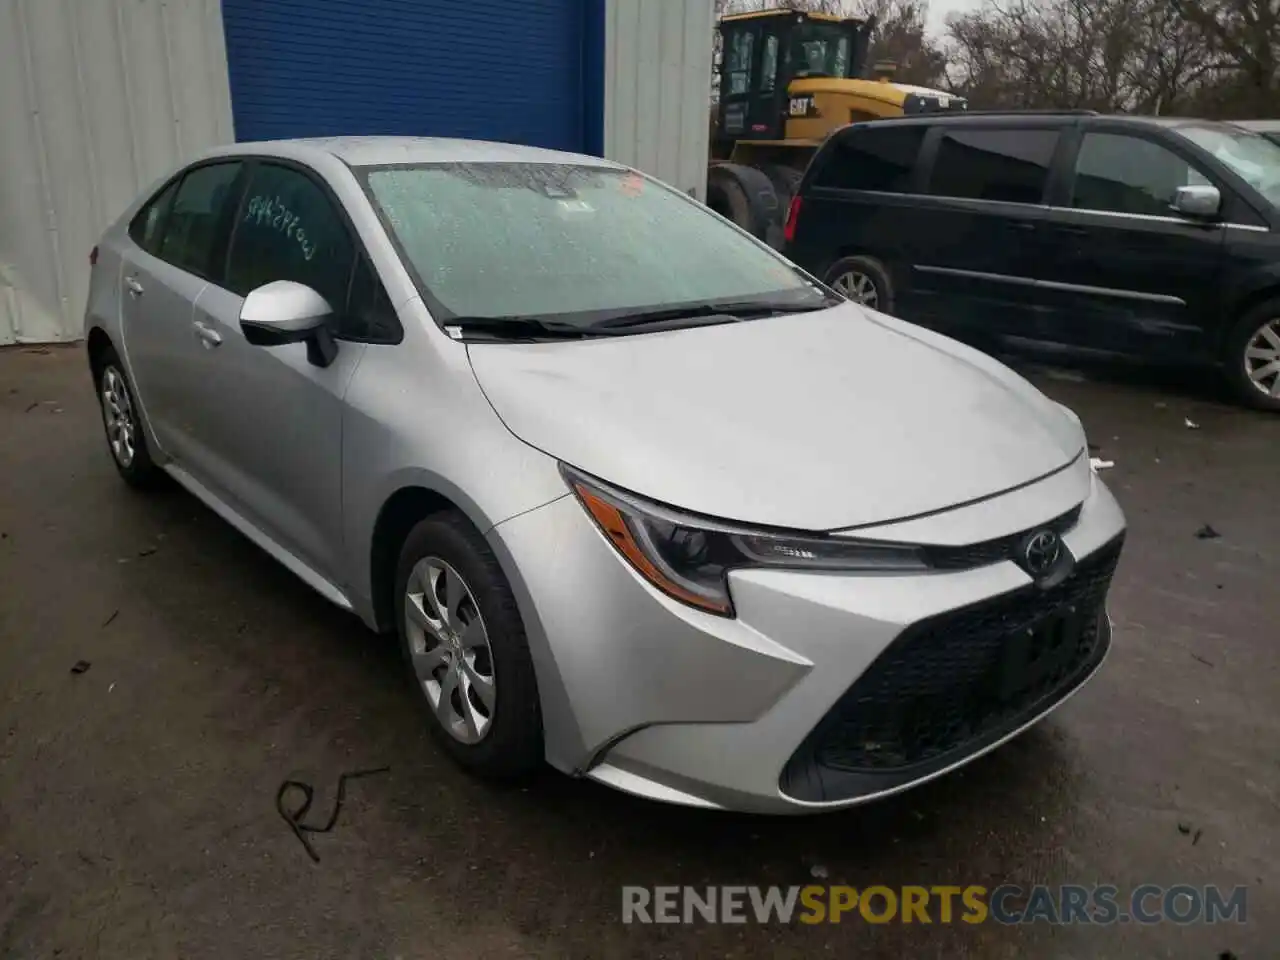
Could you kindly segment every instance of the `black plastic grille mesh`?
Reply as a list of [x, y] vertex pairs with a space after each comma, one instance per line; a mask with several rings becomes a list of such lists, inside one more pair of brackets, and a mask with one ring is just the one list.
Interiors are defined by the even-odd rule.
[[929, 761], [1004, 727], [1010, 728], [1072, 687], [1095, 658], [1106, 594], [1121, 550], [1118, 540], [1082, 561], [1068, 579], [1047, 591], [1031, 587], [909, 627], [858, 679], [815, 730], [809, 741], [817, 764], [841, 771], [885, 771]]

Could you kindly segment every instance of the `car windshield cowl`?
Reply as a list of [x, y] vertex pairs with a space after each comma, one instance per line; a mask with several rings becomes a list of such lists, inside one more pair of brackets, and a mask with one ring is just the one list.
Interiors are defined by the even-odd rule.
[[446, 331], [457, 340], [477, 334], [486, 339], [528, 339], [532, 338], [577, 339], [626, 335], [736, 322], [768, 316], [779, 316], [823, 310], [844, 302], [834, 296], [817, 295], [813, 298], [798, 302], [783, 300], [755, 300], [696, 303], [665, 307], [603, 312], [603, 316], [568, 316], [507, 315], [450, 317], [444, 324]]

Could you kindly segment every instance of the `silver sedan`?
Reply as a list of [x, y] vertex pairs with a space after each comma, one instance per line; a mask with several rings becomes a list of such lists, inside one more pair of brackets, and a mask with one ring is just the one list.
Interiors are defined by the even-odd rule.
[[330, 601], [400, 640], [410, 680], [444, 751], [480, 775], [517, 776], [542, 763], [648, 797], [706, 807], [793, 813], [853, 804], [934, 778], [1011, 738], [1063, 702], [1099, 668], [1111, 641], [1105, 599], [1125, 529], [1120, 509], [1091, 469], [1080, 421], [993, 359], [933, 333], [849, 302], [692, 199], [634, 171], [600, 159], [499, 144], [427, 139], [356, 138], [237, 145], [207, 154], [156, 185], [108, 230], [95, 250], [85, 334], [110, 452], [123, 479], [144, 488], [164, 475], [177, 481]]

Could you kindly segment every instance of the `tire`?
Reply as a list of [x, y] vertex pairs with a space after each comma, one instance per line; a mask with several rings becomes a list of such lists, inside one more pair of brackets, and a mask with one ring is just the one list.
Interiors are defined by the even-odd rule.
[[[441, 513], [422, 520], [408, 533], [397, 562], [395, 587], [397, 632], [409, 679], [426, 714], [433, 736], [452, 760], [477, 775], [495, 780], [525, 776], [541, 766], [544, 755], [539, 694], [523, 624], [509, 585], [491, 549], [474, 527], [459, 513]], [[450, 577], [456, 577], [462, 588], [455, 603], [448, 592], [456, 587]]]
[[[1280, 413], [1280, 299], [1264, 302], [1245, 313], [1233, 328], [1226, 341], [1222, 365], [1232, 391], [1243, 404], [1259, 409]], [[1275, 371], [1261, 376], [1261, 386], [1253, 380], [1259, 369]]]
[[739, 181], [728, 171], [720, 167], [712, 166], [708, 172], [707, 205], [713, 210], [754, 235], [760, 235], [761, 231], [748, 196]]
[[[851, 300], [883, 313], [892, 314], [894, 310], [894, 290], [887, 270], [881, 261], [869, 256], [849, 256], [836, 261], [828, 270], [824, 278], [826, 283]], [[859, 288], [865, 292], [861, 297], [855, 294]]]
[[102, 355], [95, 368], [95, 388], [103, 419], [104, 433], [112, 460], [121, 477], [133, 488], [145, 490], [154, 489], [162, 480], [163, 472], [154, 462], [150, 454], [145, 433], [139, 416], [136, 395], [115, 350], [108, 348]]

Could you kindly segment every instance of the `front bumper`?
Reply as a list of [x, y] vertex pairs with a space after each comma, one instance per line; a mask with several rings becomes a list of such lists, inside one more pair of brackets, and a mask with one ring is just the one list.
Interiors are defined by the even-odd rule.
[[[1084, 683], [1105, 657], [1111, 630], [1102, 606], [1125, 524], [1117, 504], [1097, 477], [1076, 475], [1043, 482], [1009, 496], [1008, 514], [1023, 523], [1030, 503], [1042, 500], [1041, 522], [1080, 503], [1078, 519], [1062, 539], [1078, 563], [1076, 572], [1064, 585], [1084, 622], [1076, 650], [995, 700], [980, 694], [1000, 678], [1007, 633], [1024, 629], [1067, 593], [1038, 596], [1030, 577], [1009, 560], [955, 572], [875, 576], [755, 569], [730, 574], [737, 619], [721, 618], [684, 606], [650, 588], [607, 544], [574, 498], [567, 497], [499, 525], [488, 535], [511, 580], [524, 618], [541, 694], [548, 759], [554, 766], [641, 795], [677, 803], [763, 812], [802, 812], [852, 805], [932, 779], [999, 745], [1051, 711]], [[1000, 510], [1000, 499], [912, 523], [916, 542], [963, 543], [952, 538]]]

